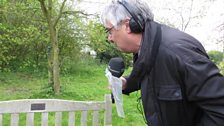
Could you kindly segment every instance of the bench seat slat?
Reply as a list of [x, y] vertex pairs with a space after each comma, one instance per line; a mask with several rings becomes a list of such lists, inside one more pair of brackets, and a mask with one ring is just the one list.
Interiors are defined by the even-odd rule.
[[15, 113], [11, 114], [11, 124], [10, 122], [11, 126], [18, 126], [19, 122], [19, 114], [18, 113]]
[[55, 115], [55, 126], [62, 126], [62, 112], [56, 112]]
[[2, 114], [0, 114], [0, 126], [2, 126]]
[[68, 122], [68, 126], [75, 126], [75, 112], [69, 112]]
[[34, 113], [27, 113], [26, 118], [26, 126], [34, 126]]
[[111, 100], [110, 96], [111, 97], [110, 95], [106, 95], [105, 98], [106, 103], [105, 106], [105, 110], [106, 110], [104, 114], [104, 125], [107, 126], [111, 126], [112, 124], [112, 117], [111, 119], [112, 115], [112, 108], [111, 110], [112, 106]]
[[94, 111], [93, 114], [93, 126], [99, 126], [99, 111]]
[[87, 126], [87, 111], [82, 111], [81, 116], [81, 126]]
[[43, 112], [41, 116], [41, 126], [48, 126], [48, 113], [47, 112]]

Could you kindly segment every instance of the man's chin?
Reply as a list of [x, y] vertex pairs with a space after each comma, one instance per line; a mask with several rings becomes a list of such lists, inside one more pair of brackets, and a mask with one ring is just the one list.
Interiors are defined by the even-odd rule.
[[132, 53], [134, 52], [130, 52], [132, 51], [125, 49], [119, 48], [117, 49], [123, 53]]

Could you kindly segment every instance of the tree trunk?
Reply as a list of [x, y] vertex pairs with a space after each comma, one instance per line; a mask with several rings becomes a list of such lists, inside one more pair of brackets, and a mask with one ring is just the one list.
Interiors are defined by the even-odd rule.
[[48, 52], [47, 50], [48, 56], [48, 85], [53, 87], [53, 83], [54, 85], [53, 80], [53, 70], [52, 65], [53, 67], [53, 63], [52, 60], [53, 62], [52, 57], [53, 57], [52, 48], [51, 46], [48, 46]]
[[57, 31], [58, 30], [54, 29], [53, 40], [53, 75], [54, 87], [54, 91], [56, 95], [60, 95], [60, 84], [59, 75], [60, 71], [59, 66], [59, 50], [58, 45], [58, 41], [57, 37], [58, 39]]
[[59, 53], [58, 40], [58, 36], [56, 26], [57, 25], [59, 20], [61, 17], [63, 9], [67, 0], [63, 0], [62, 5], [61, 5], [59, 13], [57, 18], [54, 21], [54, 17], [52, 16], [53, 2], [52, 0], [48, 0], [48, 9], [45, 4], [45, 0], [39, 0], [39, 3], [40, 1], [42, 11], [47, 21], [50, 34], [50, 38], [51, 46], [48, 56], [48, 73], [49, 77], [48, 82], [54, 89], [55, 95], [60, 95], [60, 82], [59, 75], [60, 71], [59, 66]]
[[52, 48], [52, 55], [53, 57], [51, 59], [53, 64], [52, 65], [53, 76], [50, 78], [49, 79], [53, 80], [53, 84], [55, 95], [59, 95], [60, 93], [60, 87], [59, 72], [59, 52], [57, 34], [56, 28], [54, 28], [52, 23], [49, 24], [50, 37]]

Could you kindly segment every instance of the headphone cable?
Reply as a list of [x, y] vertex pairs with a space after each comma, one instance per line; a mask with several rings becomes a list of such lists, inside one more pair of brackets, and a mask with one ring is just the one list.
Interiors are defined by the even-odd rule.
[[145, 115], [143, 111], [143, 107], [141, 101], [141, 96], [138, 96], [138, 92], [136, 93], [137, 101], [137, 109], [140, 113], [142, 116], [145, 123], [147, 124], [147, 121]]

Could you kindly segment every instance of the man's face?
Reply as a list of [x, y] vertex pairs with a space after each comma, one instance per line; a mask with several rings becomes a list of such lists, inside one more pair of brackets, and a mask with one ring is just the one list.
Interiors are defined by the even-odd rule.
[[116, 28], [110, 23], [108, 23], [108, 27], [106, 27], [108, 34], [108, 40], [115, 44], [118, 48], [120, 51], [128, 53], [132, 53], [133, 51], [133, 47], [134, 45], [132, 43], [132, 39], [131, 41], [130, 36], [129, 25], [127, 28], [127, 22], [123, 22], [123, 24], [122, 22], [118, 29], [114, 29]]

